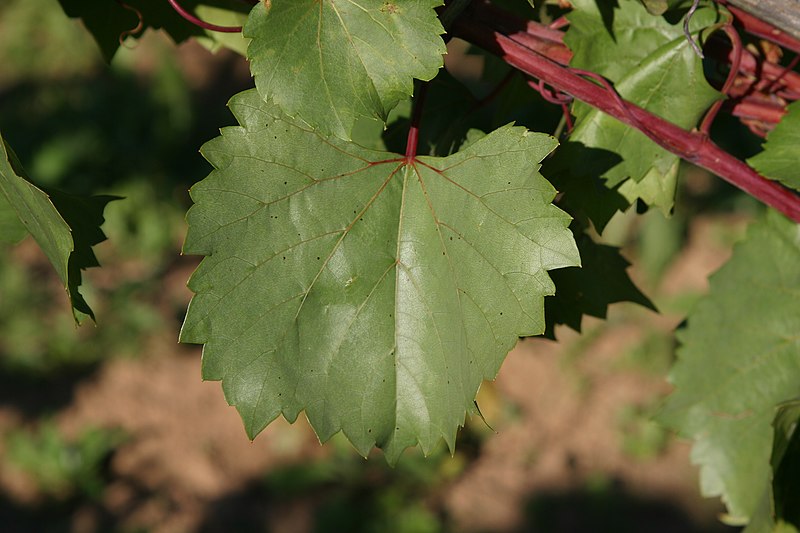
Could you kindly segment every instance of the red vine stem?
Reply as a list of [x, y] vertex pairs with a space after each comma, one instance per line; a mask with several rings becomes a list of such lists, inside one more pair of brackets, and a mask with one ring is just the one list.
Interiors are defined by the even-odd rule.
[[418, 83], [418, 90], [413, 103], [413, 109], [407, 141], [405, 157], [406, 162], [410, 163], [416, 158], [419, 138], [419, 129], [422, 117], [423, 109], [428, 86], [428, 83]]
[[198, 18], [188, 11], [183, 8], [176, 0], [168, 0], [172, 8], [183, 18], [193, 24], [206, 30], [224, 33], [241, 33], [243, 27], [222, 26], [206, 22]]
[[535, 78], [545, 80], [547, 84], [557, 90], [571, 95], [625, 123], [640, 130], [659, 145], [682, 158], [710, 171], [800, 223], [800, 196], [773, 181], [767, 180], [743, 162], [735, 158], [714, 144], [706, 135], [689, 132], [609, 93], [608, 89], [582, 77], [569, 68], [560, 65], [505, 35], [474, 20], [463, 17], [456, 22], [453, 29], [456, 35], [499, 56], [510, 65]]
[[[532, 21], [525, 21], [485, 1], [475, 1], [472, 7], [474, 20], [482, 21], [521, 44], [563, 65], [569, 65], [572, 53], [563, 43], [563, 33], [552, 28]], [[729, 89], [728, 96], [740, 100], [748, 98], [751, 93], [769, 88], [779, 97], [791, 100], [800, 99], [800, 74], [768, 61], [762, 61], [742, 47], [739, 70], [740, 75]], [[763, 99], [757, 100], [750, 99], [746, 106], [747, 116], [757, 120], [762, 114], [766, 124], [761, 124], [759, 130], [768, 129], [777, 122], [772, 103]], [[706, 50], [719, 61], [734, 63], [737, 58], [732, 49], [723, 46], [722, 39], [712, 38], [706, 44]], [[728, 101], [724, 105], [729, 108], [732, 102]], [[762, 110], [755, 109], [760, 105], [764, 106]], [[758, 133], [763, 136], [763, 130]]]
[[726, 6], [747, 33], [763, 38], [797, 53], [800, 53], [800, 41], [778, 28], [766, 22], [761, 20], [747, 12], [730, 4], [723, 0], [717, 0], [717, 2]]

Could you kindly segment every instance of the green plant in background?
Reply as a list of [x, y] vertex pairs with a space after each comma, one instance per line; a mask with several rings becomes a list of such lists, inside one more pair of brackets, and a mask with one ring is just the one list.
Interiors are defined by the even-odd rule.
[[[550, 332], [557, 323], [580, 330], [583, 315], [604, 317], [609, 304], [620, 300], [652, 305], [626, 275], [627, 261], [600, 236], [614, 215], [632, 205], [672, 212], [684, 159], [715, 173], [775, 210], [761, 215], [690, 315], [673, 375], [677, 388], [659, 419], [696, 441], [693, 457], [700, 465], [704, 493], [723, 496], [732, 520], [765, 532], [800, 526], [790, 507], [793, 485], [783, 483], [795, 447], [772, 444], [794, 441], [793, 411], [780, 408], [800, 396], [798, 318], [800, 196], [788, 161], [800, 155], [795, 141], [798, 105], [769, 108], [765, 100], [787, 103], [800, 95], [798, 65], [758, 50], [759, 37], [800, 54], [800, 30], [786, 17], [779, 40], [750, 11], [709, 0], [661, 2], [573, 0], [568, 9], [563, 2], [396, 0], [274, 0], [231, 3], [221, 0], [108, 3], [60, 0], [66, 14], [82, 19], [108, 59], [115, 54], [121, 38], [147, 27], [162, 28], [178, 42], [195, 36], [211, 47], [227, 46], [248, 58], [256, 87], [233, 96], [230, 106], [237, 123], [203, 146], [212, 174], [193, 187], [185, 252], [205, 257], [189, 283], [194, 295], [181, 332], [181, 341], [204, 344], [203, 376], [221, 381], [228, 402], [237, 407], [252, 438], [280, 414], [292, 422], [303, 410], [322, 441], [341, 431], [363, 456], [377, 445], [392, 463], [411, 445], [430, 453], [443, 437], [451, 449], [483, 379], [492, 379], [517, 337]], [[0, 164], [0, 237], [9, 240], [31, 233], [55, 266], [78, 312], [92, 314], [79, 294], [80, 269], [93, 265], [91, 248], [99, 239], [100, 209], [91, 221], [71, 218], [58, 199], [33, 186], [8, 148]], [[165, 82], [147, 103], [163, 119], [138, 131], [157, 143], [112, 144], [90, 131], [55, 139], [33, 164], [48, 179], [58, 181], [59, 168], [75, 177], [84, 161], [106, 150], [120, 150], [141, 177], [183, 145], [172, 137], [194, 129], [179, 83]], [[507, 65], [487, 69], [480, 83], [499, 78], [487, 94], [472, 94], [475, 84], [441, 73], [446, 40], [455, 35], [499, 57]], [[756, 134], [769, 138], [760, 154], [724, 152], [716, 143], [731, 145], [711, 126], [724, 102]], [[644, 247], [645, 270], [656, 281], [675, 248]], [[642, 426], [633, 454], [657, 448], [663, 434]], [[651, 223], [645, 233], [674, 240], [675, 233]], [[144, 223], [142, 251], [164, 245], [149, 239]], [[551, 103], [564, 113], [560, 126], [551, 125], [552, 112]], [[113, 102], [90, 98], [112, 110], [131, 111]], [[537, 89], [542, 98], [531, 98], [521, 87]], [[736, 27], [752, 34], [742, 45]], [[185, 168], [165, 168], [165, 174], [190, 171]], [[99, 191], [83, 181], [85, 194]], [[707, 49], [704, 63], [697, 42]]]
[[75, 439], [67, 439], [53, 422], [45, 421], [34, 431], [18, 430], [5, 435], [5, 446], [8, 463], [23, 472], [35, 482], [40, 493], [46, 496], [60, 500], [75, 497], [97, 498], [102, 494], [105, 484], [103, 466], [113, 450], [125, 441], [125, 435], [115, 430], [92, 428], [85, 428]]
[[279, 500], [279, 505], [285, 505], [297, 499], [315, 495], [314, 522], [313, 530], [320, 532], [350, 531], [355, 532], [432, 533], [447, 531], [447, 521], [441, 515], [441, 495], [451, 481], [457, 478], [466, 463], [465, 457], [459, 453], [451, 457], [440, 445], [428, 458], [417, 452], [410, 453], [392, 469], [382, 462], [366, 461], [353, 455], [347, 442], [340, 437], [331, 440], [332, 454], [325, 459], [291, 466], [270, 473], [263, 483], [267, 493]]

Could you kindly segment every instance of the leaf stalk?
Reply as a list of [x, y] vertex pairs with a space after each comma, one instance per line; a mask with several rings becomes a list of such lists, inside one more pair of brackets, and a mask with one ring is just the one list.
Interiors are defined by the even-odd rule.
[[684, 159], [710, 171], [794, 220], [800, 223], [800, 196], [774, 181], [767, 180], [746, 164], [727, 153], [710, 140], [707, 135], [697, 132], [689, 132], [621, 98], [607, 82], [598, 84], [583, 77], [583, 73], [559, 64], [507, 35], [488, 26], [474, 17], [460, 17], [453, 29], [456, 35], [497, 55], [510, 65], [535, 78], [542, 80], [556, 90], [567, 93], [641, 131], [659, 145]]

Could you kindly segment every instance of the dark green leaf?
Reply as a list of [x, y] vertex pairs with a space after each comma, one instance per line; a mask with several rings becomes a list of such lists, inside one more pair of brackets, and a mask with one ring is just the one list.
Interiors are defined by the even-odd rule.
[[547, 321], [546, 337], [555, 338], [554, 327], [560, 324], [565, 324], [576, 331], [581, 331], [582, 316], [587, 315], [605, 319], [608, 306], [613, 303], [627, 301], [655, 310], [651, 301], [633, 284], [626, 271], [630, 264], [620, 253], [619, 249], [615, 247], [596, 243], [578, 227], [578, 235], [576, 241], [582, 260], [582, 268], [565, 268], [551, 272], [551, 277], [556, 286], [556, 294], [545, 299], [545, 314]]
[[539, 161], [557, 145], [551, 137], [508, 126], [477, 140], [460, 152], [446, 158], [420, 157], [410, 162], [401, 156], [371, 150], [311, 131], [286, 117], [252, 90], [234, 97], [230, 105], [242, 127], [224, 129], [222, 136], [208, 143], [202, 151], [216, 169], [191, 191], [196, 204], [190, 211], [185, 253], [207, 255], [189, 283], [194, 295], [180, 336], [183, 342], [204, 343], [203, 374], [206, 379], [222, 380], [227, 400], [238, 409], [252, 438], [281, 413], [292, 422], [303, 409], [322, 441], [341, 430], [365, 456], [373, 445], [383, 448], [390, 462], [396, 460], [404, 448], [419, 443], [427, 454], [443, 436], [450, 447], [483, 379], [492, 378], [518, 337], [544, 331], [543, 299], [555, 290], [546, 270], [577, 265], [580, 259], [568, 226], [569, 217], [551, 204], [556, 190], [537, 172]]
[[[624, 211], [629, 205], [629, 201], [615, 188], [608, 187], [602, 179], [598, 177], [621, 161], [620, 156], [608, 150], [587, 147], [581, 143], [569, 141], [563, 144], [543, 163], [543, 173], [548, 176], [555, 187], [564, 195], [559, 203], [574, 217], [580, 219], [588, 218], [600, 234], [617, 210]], [[585, 161], [592, 164], [578, 164]]]
[[782, 404], [779, 408], [773, 425], [775, 430], [771, 462], [773, 470], [773, 485], [774, 511], [777, 519], [782, 520], [796, 527], [800, 527], [800, 468], [800, 432], [797, 427], [800, 420], [800, 399]]

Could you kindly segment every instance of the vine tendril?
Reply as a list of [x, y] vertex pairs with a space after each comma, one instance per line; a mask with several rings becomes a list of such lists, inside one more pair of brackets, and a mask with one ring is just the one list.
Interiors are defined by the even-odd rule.
[[684, 19], [683, 26], [684, 35], [697, 56], [703, 59], [704, 55], [702, 50], [692, 36], [689, 25], [692, 17], [699, 7], [700, 0], [693, 0], [693, 3], [686, 15]]
[[123, 8], [134, 13], [137, 17], [138, 21], [135, 27], [124, 31], [119, 34], [118, 39], [120, 46], [130, 48], [123, 43], [127, 38], [141, 32], [144, 26], [143, 15], [137, 8], [126, 3], [122, 0], [116, 0], [117, 4]]

